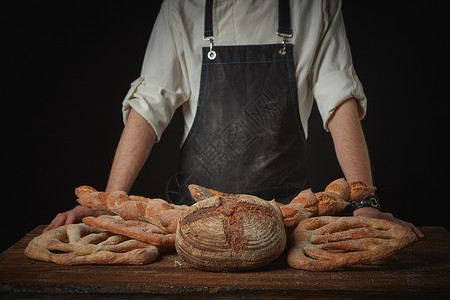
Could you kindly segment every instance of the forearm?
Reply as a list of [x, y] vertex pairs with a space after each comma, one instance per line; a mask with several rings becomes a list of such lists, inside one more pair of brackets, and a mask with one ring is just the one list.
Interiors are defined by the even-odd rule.
[[361, 181], [369, 185], [373, 184], [369, 157], [366, 143], [360, 122], [357, 101], [353, 98], [346, 101], [337, 108], [328, 122], [328, 126], [332, 136], [335, 148], [336, 155], [342, 170], [347, 181]]
[[[336, 154], [344, 175], [348, 181], [361, 181], [373, 186], [371, 170], [368, 152], [358, 113], [358, 105], [354, 99], [349, 99], [337, 108], [335, 112], [328, 122], [328, 126], [332, 135], [335, 147]], [[414, 231], [418, 238], [423, 238], [424, 236], [412, 223], [406, 222], [396, 218], [390, 213], [384, 213], [375, 208], [369, 207], [362, 207], [353, 212], [354, 216], [361, 216], [374, 218], [385, 219], [409, 227]]]
[[124, 129], [121, 136], [116, 152], [110, 174], [106, 191], [109, 192], [120, 190], [124, 191], [128, 193], [147, 159], [150, 153], [156, 138], [156, 133], [147, 121], [132, 109], [131, 109]]

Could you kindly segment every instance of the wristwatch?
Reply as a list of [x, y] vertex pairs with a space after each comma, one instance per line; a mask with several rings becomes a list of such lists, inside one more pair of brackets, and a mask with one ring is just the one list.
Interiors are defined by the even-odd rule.
[[352, 201], [350, 204], [351, 207], [354, 212], [357, 209], [364, 207], [371, 207], [379, 209], [380, 207], [380, 203], [379, 199], [376, 195], [372, 194], [374, 195], [370, 195], [366, 198], [360, 201]]

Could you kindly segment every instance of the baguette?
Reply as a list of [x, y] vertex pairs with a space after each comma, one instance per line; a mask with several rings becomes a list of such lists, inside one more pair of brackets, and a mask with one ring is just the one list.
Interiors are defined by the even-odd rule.
[[126, 236], [140, 241], [162, 247], [161, 249], [168, 250], [173, 250], [175, 243], [175, 233], [169, 233], [155, 225], [143, 221], [133, 220], [125, 220], [118, 216], [103, 215], [98, 217], [86, 217], [82, 219], [83, 223], [90, 226]]
[[152, 199], [139, 196], [130, 196], [122, 191], [118, 191], [110, 193], [100, 192], [89, 186], [80, 186], [74, 191], [78, 197], [77, 201], [84, 206], [96, 210], [106, 210], [112, 212], [126, 220], [132, 220], [149, 222], [170, 233], [175, 233], [178, 221], [181, 215], [188, 207], [183, 205], [177, 205], [171, 204], [162, 199]]

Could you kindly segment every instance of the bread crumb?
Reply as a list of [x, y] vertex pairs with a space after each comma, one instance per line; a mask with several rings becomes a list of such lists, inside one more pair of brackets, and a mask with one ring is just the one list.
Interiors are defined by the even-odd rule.
[[174, 266], [177, 267], [181, 267], [182, 265], [182, 263], [180, 261], [176, 260], [174, 262]]

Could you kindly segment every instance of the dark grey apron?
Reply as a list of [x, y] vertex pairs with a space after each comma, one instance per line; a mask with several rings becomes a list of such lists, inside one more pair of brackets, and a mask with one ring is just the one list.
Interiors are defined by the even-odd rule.
[[267, 200], [275, 199], [279, 202], [286, 203], [306, 186], [306, 149], [304, 132], [300, 121], [292, 44], [286, 43], [286, 39], [292, 36], [289, 1], [279, 0], [279, 25], [277, 34], [284, 38], [281, 44], [229, 46], [213, 46], [212, 10], [213, 0], [207, 0], [205, 10], [205, 30], [204, 37], [210, 41], [210, 47], [202, 48], [202, 60], [201, 83], [197, 110], [193, 125], [180, 151], [179, 172], [174, 178], [178, 187], [178, 199], [174, 199], [174, 195], [167, 195], [170, 200], [179, 203], [192, 204], [186, 185], [193, 183], [227, 193], [242, 193], [255, 195]]

